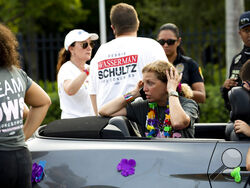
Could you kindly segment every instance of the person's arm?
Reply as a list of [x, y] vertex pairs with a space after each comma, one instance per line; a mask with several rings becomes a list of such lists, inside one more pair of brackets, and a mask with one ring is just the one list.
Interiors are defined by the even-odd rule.
[[198, 103], [204, 103], [206, 99], [206, 94], [204, 84], [203, 82], [195, 82], [197, 83], [193, 83], [191, 87], [193, 91], [193, 95], [192, 99], [196, 101]]
[[91, 94], [90, 96], [92, 105], [94, 110], [95, 114], [98, 115], [98, 112], [96, 99], [96, 95]]
[[250, 137], [250, 126], [245, 122], [241, 120], [236, 120], [234, 123], [234, 127], [235, 133], [241, 133], [249, 137]]
[[26, 119], [28, 115], [29, 111], [29, 110], [28, 106], [24, 103], [23, 115], [23, 119]]
[[102, 106], [100, 110], [99, 109], [99, 114], [102, 116], [126, 116], [127, 114], [126, 107], [127, 103], [124, 97], [125, 96], [120, 96], [115, 99], [109, 102]]
[[231, 108], [228, 97], [228, 93], [231, 89], [232, 87], [237, 86], [237, 84], [236, 79], [232, 78], [230, 80], [230, 78], [232, 74], [232, 72], [234, 59], [234, 57], [230, 66], [229, 75], [228, 79], [225, 80], [221, 88], [220, 89], [222, 97], [224, 101], [224, 106], [225, 104], [226, 109], [230, 111], [231, 109]]
[[229, 90], [233, 87], [237, 86], [238, 82], [236, 80], [238, 79], [234, 78], [229, 78], [231, 79], [226, 79], [223, 85], [223, 87], [227, 89], [228, 90]]
[[122, 95], [111, 101], [102, 106], [103, 107], [99, 110], [99, 114], [102, 116], [125, 116], [127, 115], [127, 111], [126, 108], [127, 102], [125, 98], [126, 95], [128, 99], [136, 99], [136, 98], [141, 96], [139, 91], [142, 86], [143, 86], [143, 82], [141, 81], [139, 81], [135, 89], [132, 91], [126, 94], [125, 95], [125, 96]]
[[81, 87], [85, 80], [86, 80], [87, 76], [88, 76], [86, 72], [83, 72], [73, 80], [65, 80], [63, 84], [63, 87], [66, 93], [70, 96], [76, 94]]
[[249, 172], [250, 170], [250, 148], [249, 146], [248, 152], [246, 158], [246, 168]]
[[[190, 118], [185, 112], [180, 103], [179, 98], [179, 97], [169, 95], [169, 107], [171, 124], [174, 129], [179, 130], [183, 129], [189, 126], [190, 122]], [[167, 88], [167, 92], [169, 93], [172, 91], [176, 91], [176, 89], [180, 81], [182, 76], [179, 76], [175, 68], [170, 68], [170, 72], [166, 71], [167, 79], [168, 79]]]
[[25, 139], [26, 140], [32, 136], [32, 135], [40, 125], [46, 115], [48, 109], [51, 103], [50, 97], [47, 94], [41, 87], [34, 82], [33, 81], [30, 87], [27, 91], [25, 95], [25, 103], [27, 103], [30, 107], [30, 109], [23, 128]]

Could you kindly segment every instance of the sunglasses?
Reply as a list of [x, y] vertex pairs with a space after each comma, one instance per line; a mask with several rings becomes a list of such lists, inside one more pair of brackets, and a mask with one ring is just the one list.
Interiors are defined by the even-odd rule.
[[85, 49], [90, 45], [91, 48], [94, 48], [95, 44], [92, 40], [90, 43], [86, 42], [83, 42], [81, 45], [83, 49]]
[[166, 42], [168, 45], [172, 45], [178, 40], [171, 39], [163, 40], [165, 39], [161, 39], [157, 41], [163, 46]]

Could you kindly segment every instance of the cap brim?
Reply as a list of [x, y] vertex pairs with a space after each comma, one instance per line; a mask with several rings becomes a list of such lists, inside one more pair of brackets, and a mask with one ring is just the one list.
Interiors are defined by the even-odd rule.
[[246, 23], [248, 24], [245, 24], [239, 27], [241, 29], [250, 25], [250, 23]]

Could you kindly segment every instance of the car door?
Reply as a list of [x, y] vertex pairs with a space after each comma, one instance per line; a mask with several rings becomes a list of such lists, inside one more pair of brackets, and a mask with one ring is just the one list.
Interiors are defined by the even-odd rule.
[[[211, 185], [211, 187], [216, 188], [226, 187], [229, 188], [235, 188], [239, 187], [240, 188], [244, 187], [245, 184], [250, 173], [249, 171], [246, 171], [246, 156], [249, 146], [250, 148], [250, 143], [246, 141], [231, 142], [221, 141], [222, 142], [218, 142], [213, 153], [209, 167], [208, 172], [209, 178]], [[240, 172], [241, 180], [240, 182], [236, 182], [234, 178], [231, 175], [232, 170], [236, 168], [236, 167], [240, 167], [241, 168]]]
[[[45, 174], [41, 182], [34, 184], [34, 187], [41, 187], [45, 188], [54, 187], [68, 187], [72, 188], [79, 187], [85, 188], [86, 187], [123, 187], [121, 188], [141, 187], [145, 188], [150, 187], [160, 188], [165, 187], [210, 187], [209, 179], [207, 174], [209, 163], [215, 147], [218, 140], [181, 139], [130, 140], [79, 140], [35, 139], [28, 143], [29, 148], [32, 153], [33, 162], [39, 163], [41, 161], [46, 161]], [[116, 168], [119, 162], [123, 159], [133, 159], [136, 161], [135, 174], [125, 177], [120, 174]]]

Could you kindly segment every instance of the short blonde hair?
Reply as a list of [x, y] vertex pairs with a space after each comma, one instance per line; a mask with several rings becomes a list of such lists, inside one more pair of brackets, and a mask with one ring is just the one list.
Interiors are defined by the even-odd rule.
[[[175, 68], [170, 62], [158, 60], [158, 61], [153, 62], [147, 65], [143, 68], [142, 73], [149, 72], [154, 72], [157, 78], [158, 79], [165, 83], [167, 83], [168, 79], [167, 81], [166, 71], [168, 70], [169, 71], [171, 67], [175, 69]], [[187, 98], [192, 98], [193, 96], [193, 92], [189, 85], [185, 84], [181, 84], [181, 92], [178, 94], [182, 95]]]

